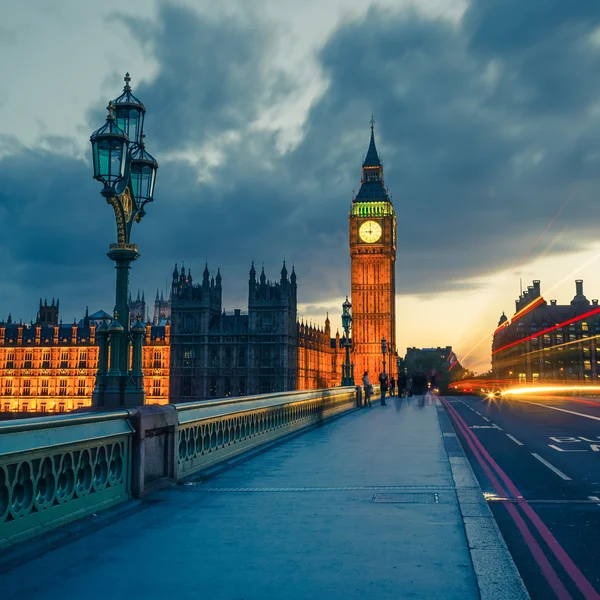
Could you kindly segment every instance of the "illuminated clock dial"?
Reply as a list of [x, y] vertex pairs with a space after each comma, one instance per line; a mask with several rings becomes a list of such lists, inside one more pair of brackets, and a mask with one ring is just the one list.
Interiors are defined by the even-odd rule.
[[382, 229], [380, 224], [374, 221], [369, 220], [362, 223], [359, 229], [359, 235], [362, 241], [369, 243], [374, 243], [378, 241], [381, 237], [382, 233]]

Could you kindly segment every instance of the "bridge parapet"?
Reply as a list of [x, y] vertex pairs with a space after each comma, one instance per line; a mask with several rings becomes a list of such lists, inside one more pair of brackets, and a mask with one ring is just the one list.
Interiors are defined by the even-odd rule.
[[352, 409], [360, 402], [360, 388], [347, 387], [310, 391], [291, 392], [162, 406], [153, 405], [113, 412], [59, 415], [0, 423], [0, 549], [9, 546], [76, 519], [196, 474], [201, 474], [244, 453]]
[[26, 419], [0, 423], [0, 548], [25, 540], [46, 530], [129, 499], [129, 467], [131, 460], [131, 440], [133, 432], [127, 411], [99, 414], [78, 414]]

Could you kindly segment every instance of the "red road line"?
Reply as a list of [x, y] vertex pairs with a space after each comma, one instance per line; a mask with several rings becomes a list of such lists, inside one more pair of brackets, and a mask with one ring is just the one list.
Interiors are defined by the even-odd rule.
[[[519, 505], [526, 514], [575, 584], [587, 600], [600, 600], [600, 596], [578, 568], [537, 514], [525, 500]], [[515, 497], [522, 496], [519, 491], [510, 479], [494, 460], [452, 406], [443, 398], [445, 404], [456, 416], [463, 424], [463, 426], [466, 430], [466, 435], [470, 436], [475, 444], [481, 452], [498, 474], [509, 490]]]
[[[525, 542], [547, 581], [559, 600], [572, 600], [572, 596], [568, 592], [555, 571], [549, 562], [542, 549], [533, 536], [527, 525], [514, 505], [505, 503], [505, 507], [521, 534]], [[471, 433], [463, 419], [458, 414], [452, 406], [442, 397], [442, 401], [456, 424], [463, 433], [468, 444], [475, 457], [485, 472], [497, 494], [501, 497], [505, 497], [509, 495], [500, 483], [481, 454], [471, 438]]]

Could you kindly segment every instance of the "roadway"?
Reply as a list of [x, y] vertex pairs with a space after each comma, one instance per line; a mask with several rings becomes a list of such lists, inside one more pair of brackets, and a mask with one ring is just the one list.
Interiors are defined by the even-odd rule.
[[449, 397], [443, 400], [476, 476], [482, 488], [514, 560], [533, 599], [564, 598], [600, 598], [600, 442], [600, 402], [587, 398], [515, 396], [511, 398], [489, 400], [478, 397]]

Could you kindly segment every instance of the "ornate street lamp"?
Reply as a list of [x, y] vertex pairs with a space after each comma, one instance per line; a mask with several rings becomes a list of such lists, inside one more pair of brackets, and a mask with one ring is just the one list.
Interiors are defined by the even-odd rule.
[[342, 305], [343, 311], [341, 316], [342, 320], [342, 326], [344, 330], [344, 339], [343, 343], [346, 351], [345, 363], [342, 367], [342, 379], [341, 386], [354, 386], [353, 364], [350, 364], [350, 352], [351, 342], [349, 336], [350, 330], [352, 326], [352, 317], [350, 313], [352, 306], [346, 295], [346, 300]]
[[158, 163], [145, 149], [143, 127], [146, 108], [131, 92], [129, 72], [124, 78], [125, 84], [122, 95], [109, 103], [106, 123], [91, 135], [94, 178], [104, 184], [101, 193], [114, 210], [117, 229], [117, 243], [110, 244], [108, 257], [115, 262], [116, 274], [116, 298], [113, 321], [109, 327], [99, 327], [98, 332], [100, 350], [93, 400], [94, 405], [114, 408], [144, 404], [145, 397], [141, 367], [141, 341], [140, 332], [144, 329], [138, 321], [130, 328], [128, 300], [130, 264], [139, 257], [137, 245], [130, 242], [130, 235], [133, 222], [139, 222], [145, 214], [145, 205], [153, 200], [155, 181]]
[[383, 371], [385, 374], [386, 370], [386, 362], [387, 342], [384, 336], [381, 341], [381, 346], [383, 365]]

